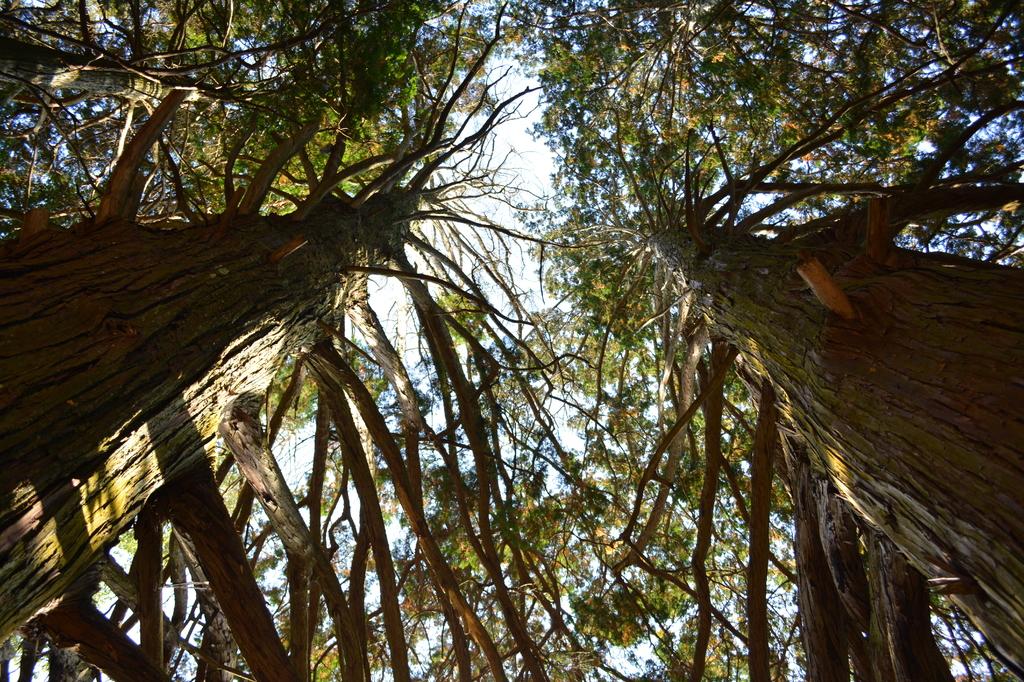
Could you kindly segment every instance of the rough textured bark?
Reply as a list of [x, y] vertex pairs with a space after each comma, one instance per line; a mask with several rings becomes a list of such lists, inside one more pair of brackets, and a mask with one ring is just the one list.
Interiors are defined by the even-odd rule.
[[994, 644], [1018, 666], [1024, 664], [1024, 482], [1024, 295], [1024, 272], [947, 257], [937, 259], [902, 252], [900, 269], [879, 265], [849, 248], [830, 246], [817, 252], [857, 309], [858, 319], [848, 321], [830, 313], [805, 289], [795, 272], [799, 257], [798, 248], [753, 238], [737, 238], [721, 243], [710, 257], [699, 258], [670, 237], [661, 241], [663, 255], [682, 268], [717, 330], [737, 345], [759, 372], [771, 377], [780, 394], [781, 412], [806, 441], [817, 466], [824, 469], [856, 511], [891, 538], [925, 575], [958, 577], [973, 593], [953, 597]]
[[127, 69], [110, 60], [73, 54], [38, 45], [34, 45], [3, 37], [0, 41], [0, 80], [33, 85], [48, 91], [66, 88], [99, 94], [114, 95], [131, 99], [163, 97], [174, 87], [195, 91], [194, 87], [179, 79], [158, 80]]
[[[37, 620], [60, 645], [71, 648], [86, 661], [117, 682], [167, 682], [169, 678], [146, 654], [119, 629], [109, 622], [88, 600], [62, 603], [40, 615]], [[72, 658], [70, 680], [78, 679]]]
[[[356, 213], [331, 202], [302, 222], [260, 217], [239, 220], [223, 239], [211, 239], [212, 228], [160, 231], [117, 220], [90, 230], [43, 233], [0, 249], [0, 455], [5, 465], [0, 473], [0, 637], [82, 573], [100, 550], [128, 526], [144, 501], [166, 481], [176, 479], [200, 461], [232, 396], [264, 389], [282, 352], [315, 341], [318, 320], [333, 315], [339, 270], [348, 264], [379, 258], [400, 243], [408, 200], [373, 201]], [[285, 258], [270, 258], [288, 243], [305, 244]]]
[[[197, 663], [196, 682], [232, 682], [232, 677], [228, 670], [238, 666], [237, 646], [232, 636], [227, 620], [214, 595], [207, 589], [201, 589], [194, 592], [205, 622], [200, 647], [200, 657]], [[187, 563], [195, 584], [209, 584], [197, 558], [195, 550], [188, 538], [176, 530], [175, 537], [182, 551], [183, 560]]]
[[163, 660], [172, 662], [180, 645], [179, 640], [187, 615], [188, 603], [188, 594], [186, 566], [184, 555], [176, 535], [172, 533], [168, 545], [168, 553], [167, 574], [173, 590], [172, 612], [168, 622], [164, 629], [165, 638]]
[[795, 515], [795, 553], [797, 565], [798, 595], [801, 635], [805, 651], [807, 679], [823, 682], [850, 682], [850, 669], [848, 655], [847, 622], [818, 533], [819, 519], [815, 496], [815, 484], [809, 464], [803, 456], [801, 449], [791, 450], [787, 461]]
[[212, 590], [243, 656], [257, 678], [285, 682], [296, 682], [297, 678], [276, 630], [274, 620], [267, 607], [262, 593], [252, 573], [239, 536], [235, 532], [209, 469], [201, 468], [167, 496], [167, 507], [172, 518], [188, 535]]
[[872, 598], [871, 636], [873, 657], [877, 664], [876, 673], [877, 679], [901, 682], [952, 682], [953, 678], [944, 657], [939, 650], [932, 635], [929, 598], [924, 578], [905, 559], [886, 537], [873, 532], [868, 553], [870, 568], [869, 574]]
[[48, 682], [76, 682], [77, 674], [77, 658], [73, 652], [67, 649], [57, 647], [56, 645], [51, 645], [48, 657]]
[[9, 638], [0, 645], [0, 682], [10, 682], [10, 665], [15, 653], [15, 648], [12, 640]]
[[286, 575], [288, 585], [289, 607], [288, 652], [299, 682], [306, 682], [309, 678], [310, 647], [309, 598], [309, 583], [311, 572], [303, 556], [287, 553]]
[[164, 644], [163, 638], [162, 583], [162, 530], [160, 520], [152, 508], [148, 507], [138, 517], [134, 529], [137, 545], [134, 565], [138, 599], [136, 613], [139, 619], [140, 629], [140, 645], [143, 652], [158, 669], [163, 668], [163, 658]]
[[871, 607], [867, 576], [860, 548], [860, 532], [854, 515], [847, 502], [839, 497], [832, 483], [819, 474], [815, 474], [812, 488], [817, 514], [819, 539], [842, 607], [845, 611], [845, 618], [850, 654], [857, 677], [864, 682], [871, 682], [877, 678], [866, 632], [870, 630]]

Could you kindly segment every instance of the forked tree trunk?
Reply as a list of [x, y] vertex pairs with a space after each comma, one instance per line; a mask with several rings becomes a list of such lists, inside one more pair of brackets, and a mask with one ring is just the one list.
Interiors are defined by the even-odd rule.
[[721, 243], [710, 257], [697, 257], [676, 238], [666, 237], [659, 243], [664, 256], [681, 268], [719, 333], [732, 341], [761, 373], [771, 377], [780, 395], [780, 412], [801, 434], [817, 467], [826, 470], [842, 494], [859, 513], [887, 535], [927, 577], [959, 578], [957, 601], [995, 645], [1018, 666], [1024, 666], [1024, 410], [1024, 272], [948, 257], [931, 259], [903, 253], [903, 268], [891, 270], [839, 246], [815, 254], [845, 291], [857, 312], [852, 321], [828, 312], [794, 272], [801, 257], [796, 248], [749, 237]]
[[333, 314], [339, 276], [345, 265], [384, 258], [401, 242], [407, 201], [391, 197], [353, 212], [331, 202], [301, 222], [259, 217], [240, 219], [221, 239], [210, 227], [162, 232], [119, 220], [80, 232], [43, 232], [0, 250], [0, 496], [0, 636], [4, 636], [84, 571], [98, 553], [127, 527], [146, 499], [165, 482], [179, 477], [200, 462], [231, 397], [266, 388], [281, 354], [290, 349], [315, 342], [318, 321]]

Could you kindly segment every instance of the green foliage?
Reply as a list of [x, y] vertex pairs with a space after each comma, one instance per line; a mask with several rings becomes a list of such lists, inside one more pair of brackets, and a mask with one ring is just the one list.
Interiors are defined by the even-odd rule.
[[[386, 324], [424, 424], [412, 425], [378, 344], [355, 334], [338, 346], [386, 424], [383, 435], [357, 419], [360, 448], [344, 442], [336, 425], [317, 424], [317, 411], [329, 402], [307, 375], [290, 398], [284, 394], [308, 347], [278, 366], [261, 416], [284, 415], [274, 452], [311, 527], [320, 528], [311, 551], [324, 552], [353, 598], [352, 622], [364, 638], [368, 666], [376, 677], [392, 672], [384, 631], [381, 559], [369, 547], [366, 503], [353, 486], [352, 457], [365, 457], [376, 486], [400, 591], [398, 603], [417, 679], [447, 679], [456, 676], [453, 600], [423, 548], [433, 538], [470, 610], [517, 673], [526, 655], [516, 617], [553, 679], [604, 679], [629, 673], [635, 679], [685, 679], [697, 654], [698, 568], [706, 571], [713, 614], [705, 679], [746, 680], [751, 467], [758, 399], [750, 367], [739, 363], [724, 378], [722, 432], [710, 434], [706, 403], [670, 443], [666, 434], [711, 382], [711, 352], [699, 285], [665, 264], [658, 237], [666, 232], [698, 234], [712, 245], [771, 202], [811, 185], [914, 187], [947, 149], [953, 151], [931, 181], [1005, 183], [1020, 172], [1022, 109], [1010, 108], [957, 148], [964, 129], [981, 116], [1020, 98], [1020, 11], [986, 2], [946, 2], [941, 12], [917, 3], [823, 3], [814, 1], [675, 3], [552, 1], [518, 3], [499, 52], [537, 66], [547, 101], [538, 128], [560, 155], [555, 209], [541, 215], [533, 237], [545, 239], [544, 309], [514, 299], [510, 310], [486, 308], [475, 296], [521, 291], [503, 236], [437, 222], [411, 227], [418, 245], [396, 242], [396, 256], [416, 254], [417, 270], [448, 279], [474, 297], [431, 287], [455, 359], [439, 352], [440, 338], [416, 323]], [[234, 190], [246, 188], [272, 152], [309, 121], [320, 127], [277, 171], [263, 212], [286, 214], [301, 206], [327, 176], [344, 176], [328, 192], [352, 211], [372, 188], [393, 217], [424, 195], [433, 202], [446, 189], [402, 188], [401, 182], [453, 150], [468, 123], [495, 112], [497, 95], [473, 67], [497, 34], [499, 8], [488, 2], [446, 5], [437, 0], [198, 3], [111, 2], [101, 17], [89, 2], [84, 23], [72, 3], [3, 7], [0, 18], [19, 38], [122, 62], [152, 77], [198, 89], [139, 172], [148, 181], [139, 220], [167, 230], [169, 221], [215, 225]], [[9, 98], [0, 107], [7, 164], [0, 172], [5, 234], [15, 235], [20, 212], [36, 206], [65, 207], [55, 220], [65, 226], [84, 220], [102, 192], [122, 131], [128, 139], [152, 107], [116, 93], [96, 96], [71, 90]], [[793, 541], [794, 512], [785, 461], [779, 453], [771, 493], [768, 611], [773, 672], [777, 680], [802, 677]], [[246, 510], [247, 483], [231, 471], [222, 488], [279, 628], [291, 636], [286, 568], [295, 567], [259, 504]], [[979, 257], [1012, 259], [1021, 234], [1019, 217], [985, 215], [912, 224], [900, 237], [904, 244]], [[813, 219], [829, 218], [858, 201], [830, 191], [809, 193], [742, 228], [790, 237]], [[988, 657], [955, 608], [936, 602], [943, 653], [979, 671]], [[311, 630], [315, 680], [344, 676], [332, 615], [316, 599]], [[428, 537], [396, 490], [415, 475]], [[704, 477], [716, 449], [723, 453], [711, 508], [702, 510]], [[702, 566], [696, 565], [702, 515], [714, 528]], [[468, 646], [472, 676], [484, 676], [488, 665], [476, 641]], [[189, 615], [193, 649], [203, 646], [205, 618]], [[474, 400], [460, 403], [453, 371], [464, 373]], [[312, 440], [325, 445], [323, 470], [314, 471]], [[386, 446], [396, 448], [407, 470], [393, 470]], [[475, 252], [466, 236], [493, 239]], [[357, 413], [356, 398], [334, 395]], [[318, 475], [323, 494], [310, 500]], [[956, 78], [941, 76], [957, 60]]]

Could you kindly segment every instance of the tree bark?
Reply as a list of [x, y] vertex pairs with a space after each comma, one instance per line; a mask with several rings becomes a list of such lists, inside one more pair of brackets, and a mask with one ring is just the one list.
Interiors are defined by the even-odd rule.
[[770, 549], [770, 512], [773, 475], [773, 465], [779, 441], [779, 434], [776, 426], [777, 416], [774, 393], [768, 381], [764, 379], [758, 407], [758, 418], [753, 447], [751, 474], [751, 495], [749, 531], [750, 537], [749, 560], [747, 570], [747, 600], [749, 672], [751, 682], [767, 682], [771, 681], [767, 578]]
[[49, 671], [48, 672], [48, 682], [76, 682], [77, 674], [77, 658], [72, 651], [51, 644], [48, 660]]
[[187, 534], [193, 545], [198, 560], [243, 656], [257, 678], [285, 682], [297, 682], [291, 663], [277, 633], [273, 616], [269, 612], [262, 592], [253, 575], [240, 538], [234, 530], [229, 515], [209, 470], [202, 466], [175, 490], [167, 492], [167, 506], [171, 517]]
[[310, 622], [309, 585], [311, 574], [310, 567], [304, 557], [288, 552], [287, 557], [286, 573], [288, 588], [289, 606], [288, 651], [298, 682], [307, 682], [309, 678], [310, 650]]
[[805, 651], [807, 679], [823, 682], [850, 682], [850, 668], [848, 654], [847, 623], [818, 532], [819, 519], [815, 496], [815, 480], [801, 450], [791, 450], [787, 460], [795, 518], [795, 553], [797, 565], [798, 595], [801, 635]]
[[[338, 274], [346, 265], [384, 258], [401, 243], [407, 202], [393, 197], [353, 212], [330, 202], [301, 223], [263, 217], [241, 218], [223, 238], [212, 240], [210, 227], [161, 232], [119, 220], [88, 230], [46, 232], [0, 249], [0, 455], [4, 464], [0, 475], [0, 637], [68, 585], [129, 524], [146, 499], [166, 481], [176, 479], [200, 462], [231, 397], [264, 389], [282, 352], [316, 341], [318, 320], [333, 315]], [[303, 245], [282, 260], [282, 246]]]
[[[707, 555], [711, 545], [715, 503], [718, 487], [719, 472], [722, 460], [721, 443], [723, 399], [721, 387], [715, 386], [704, 404], [705, 430], [705, 467], [698, 515], [697, 536], [691, 562], [695, 582], [698, 606], [697, 629], [693, 664], [690, 671], [690, 682], [698, 682], [703, 679], [711, 630], [712, 602], [706, 564]], [[731, 362], [726, 344], [718, 340], [712, 352], [711, 375], [715, 375], [721, 370], [723, 363]], [[704, 381], [706, 389], [711, 381]]]
[[[229, 670], [238, 667], [237, 646], [232, 635], [227, 619], [216, 598], [209, 589], [199, 589], [195, 591], [196, 599], [205, 621], [197, 666], [196, 682], [233, 682]], [[182, 554], [182, 560], [186, 563], [195, 583], [201, 585], [209, 584], [196, 556], [196, 552], [190, 540], [183, 534], [176, 531], [175, 536]]]
[[150, 507], [146, 507], [137, 519], [134, 530], [137, 543], [135, 566], [138, 600], [136, 612], [139, 619], [140, 629], [140, 644], [142, 651], [158, 669], [163, 669], [164, 637], [163, 633], [162, 586], [163, 551], [161, 522], [154, 510]]
[[50, 91], [67, 88], [103, 95], [112, 95], [134, 100], [164, 97], [174, 87], [196, 92], [195, 87], [180, 79], [158, 80], [124, 68], [112, 60], [73, 54], [39, 45], [30, 44], [4, 37], [0, 41], [0, 80], [32, 85]]
[[848, 247], [830, 246], [815, 253], [849, 297], [858, 315], [853, 321], [829, 313], [801, 283], [795, 271], [800, 258], [797, 247], [755, 238], [734, 238], [719, 244], [711, 257], [699, 257], [673, 235], [658, 241], [664, 257], [681, 267], [719, 333], [734, 342], [758, 371], [772, 378], [780, 397], [780, 408], [807, 443], [816, 466], [826, 470], [844, 498], [873, 525], [881, 529], [927, 576], [957, 577], [971, 594], [953, 596], [992, 643], [1019, 667], [1024, 661], [1024, 414], [1024, 272], [945, 256], [939, 259], [902, 252], [900, 270], [876, 264]]
[[346, 669], [353, 678], [369, 678], [370, 671], [365, 649], [357, 645], [356, 621], [349, 617], [350, 610], [348, 600], [328, 555], [310, 533], [280, 469], [272, 454], [266, 447], [262, 429], [252, 412], [259, 410], [254, 406], [245, 406], [244, 401], [236, 401], [226, 413], [220, 427], [220, 432], [225, 443], [234, 456], [239, 470], [256, 493], [274, 529], [287, 551], [309, 563], [312, 572], [323, 590], [335, 622], [336, 636]]
[[878, 533], [872, 533], [869, 550], [870, 584], [872, 594], [871, 631], [873, 658], [879, 665], [875, 672], [878, 679], [902, 682], [952, 682], [953, 678], [944, 657], [938, 648], [932, 634], [929, 598], [924, 578], [904, 558], [888, 539]]
[[[121, 631], [111, 623], [88, 601], [76, 601], [63, 603], [43, 613], [38, 620], [51, 636], [63, 646], [71, 648], [87, 662], [97, 667], [116, 682], [168, 682], [169, 678], [144, 652]], [[70, 680], [78, 679], [74, 664], [75, 656], [68, 651], [71, 656]], [[51, 652], [51, 667], [53, 664], [53, 656]]]
[[817, 515], [819, 541], [824, 550], [827, 564], [845, 616], [850, 654], [857, 677], [863, 682], [874, 682], [876, 675], [868, 640], [864, 633], [869, 633], [871, 612], [869, 587], [860, 545], [860, 533], [855, 517], [847, 502], [838, 496], [833, 485], [820, 475], [814, 475], [812, 493]]

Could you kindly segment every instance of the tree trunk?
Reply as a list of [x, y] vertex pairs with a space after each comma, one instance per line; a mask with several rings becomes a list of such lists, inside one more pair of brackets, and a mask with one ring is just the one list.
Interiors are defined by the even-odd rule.
[[169, 677], [145, 655], [143, 651], [120, 630], [108, 621], [88, 600], [62, 603], [40, 616], [38, 620], [52, 638], [69, 649], [53, 649], [50, 656], [52, 677], [53, 671], [54, 652], [63, 652], [64, 658], [70, 660], [70, 668], [66, 679], [78, 680], [75, 652], [92, 665], [117, 682], [168, 682]]
[[235, 533], [228, 513], [210, 471], [197, 466], [195, 474], [182, 481], [177, 489], [167, 491], [167, 508], [172, 521], [185, 532], [191, 542], [191, 549], [230, 628], [231, 635], [256, 678], [284, 682], [299, 682], [277, 632], [274, 618], [268, 608], [260, 587], [253, 573], [240, 537]]
[[211, 227], [162, 232], [119, 220], [79, 233], [49, 231], [3, 247], [0, 259], [0, 458], [0, 637], [71, 583], [130, 522], [147, 498], [166, 481], [178, 478], [201, 461], [230, 397], [265, 389], [283, 352], [315, 341], [318, 321], [333, 314], [338, 275], [346, 265], [387, 257], [401, 241], [407, 201], [393, 198], [353, 212], [331, 202], [301, 222], [259, 217], [240, 219], [223, 238], [213, 239]]
[[860, 533], [855, 517], [847, 502], [838, 496], [834, 487], [829, 481], [819, 475], [814, 475], [812, 487], [818, 522], [818, 535], [841, 606], [845, 611], [845, 620], [850, 654], [856, 676], [861, 682], [874, 682], [876, 677], [868, 640], [865, 635], [870, 629], [871, 606], [868, 582], [860, 547]]
[[1024, 423], [1024, 272], [944, 256], [940, 259], [903, 253], [901, 270], [880, 266], [847, 248], [831, 247], [815, 254], [834, 274], [857, 313], [851, 321], [829, 312], [802, 284], [795, 271], [802, 257], [795, 246], [753, 238], [735, 238], [720, 244], [710, 257], [697, 257], [676, 238], [666, 237], [659, 242], [663, 255], [681, 268], [719, 332], [737, 345], [757, 370], [773, 379], [780, 395], [780, 408], [807, 443], [816, 466], [825, 469], [842, 494], [861, 515], [883, 531], [926, 575], [958, 578], [965, 593], [954, 597], [992, 642], [1020, 667], [1024, 661]]
[[37, 632], [30, 632], [23, 635], [20, 660], [19, 663], [19, 673], [18, 682], [31, 682], [34, 676], [34, 670], [39, 658], [40, 649], [42, 644], [41, 637]]
[[825, 552], [818, 533], [819, 518], [815, 497], [815, 483], [809, 466], [800, 450], [791, 450], [787, 461], [795, 518], [795, 550], [798, 584], [798, 600], [801, 634], [807, 662], [807, 679], [822, 682], [849, 682], [850, 676], [848, 630], [839, 594], [835, 587]]
[[770, 666], [770, 630], [768, 612], [768, 600], [767, 577], [770, 549], [770, 522], [774, 459], [778, 449], [779, 437], [774, 393], [766, 379], [761, 388], [758, 409], [758, 418], [752, 451], [749, 529], [750, 539], [747, 572], [747, 600], [746, 609], [748, 624], [749, 675], [751, 682], [767, 682], [771, 681]]
[[77, 658], [72, 651], [51, 645], [48, 660], [49, 671], [48, 678], [48, 682], [76, 682], [77, 674]]
[[134, 530], [137, 543], [136, 556], [134, 564], [138, 598], [136, 614], [139, 620], [140, 632], [140, 646], [143, 652], [158, 669], [164, 668], [163, 654], [164, 644], [162, 598], [163, 540], [161, 520], [154, 510], [148, 505], [137, 518]]
[[135, 100], [147, 98], [162, 98], [174, 87], [195, 91], [195, 87], [180, 79], [159, 80], [142, 75], [137, 71], [129, 70], [110, 60], [72, 54], [43, 46], [30, 44], [0, 36], [0, 80], [33, 85], [48, 91], [66, 88], [104, 95], [113, 95]]
[[876, 674], [879, 679], [890, 679], [902, 682], [952, 682], [953, 678], [944, 657], [938, 648], [932, 634], [929, 598], [924, 578], [900, 554], [885, 537], [878, 533], [872, 533], [868, 554], [870, 567], [870, 584], [872, 593], [871, 632], [874, 660], [880, 664]]

